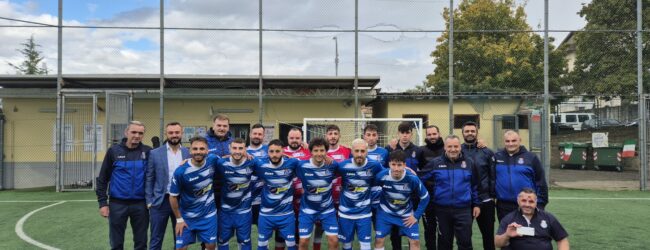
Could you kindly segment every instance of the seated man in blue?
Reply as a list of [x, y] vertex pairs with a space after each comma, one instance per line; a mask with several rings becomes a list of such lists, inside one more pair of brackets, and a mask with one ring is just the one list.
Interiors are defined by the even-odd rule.
[[221, 191], [221, 206], [219, 212], [220, 219], [218, 224], [219, 238], [218, 236], [219, 249], [224, 250], [229, 250], [229, 241], [236, 230], [237, 240], [242, 250], [251, 250], [251, 234], [252, 216], [251, 211], [252, 197], [252, 193], [251, 177], [256, 166], [260, 165], [258, 160], [254, 159], [247, 159], [246, 154], [245, 141], [240, 138], [235, 138], [230, 144], [229, 148], [230, 152], [230, 157], [220, 159], [216, 165], [217, 178], [223, 183]]
[[297, 176], [301, 180], [304, 192], [302, 195], [300, 203], [299, 226], [300, 241], [299, 250], [308, 250], [310, 238], [316, 222], [320, 222], [327, 236], [329, 250], [336, 250], [338, 247], [338, 225], [332, 195], [332, 182], [335, 177], [335, 172], [338, 165], [334, 160], [329, 165], [326, 161], [329, 144], [322, 138], [317, 137], [311, 140], [309, 144], [309, 149], [312, 157], [308, 160], [301, 161], [297, 170]]
[[264, 184], [261, 196], [262, 201], [260, 211], [258, 225], [258, 250], [264, 250], [268, 249], [268, 242], [274, 230], [278, 230], [285, 241], [288, 250], [296, 250], [296, 239], [295, 232], [296, 230], [295, 217], [292, 204], [294, 191], [292, 184], [299, 161], [295, 159], [283, 159], [283, 153], [282, 142], [277, 139], [270, 141], [268, 148], [268, 158], [265, 159], [256, 167], [254, 172]]
[[214, 250], [216, 246], [217, 236], [217, 214], [212, 187], [214, 172], [214, 165], [219, 157], [213, 156], [208, 157], [208, 145], [206, 139], [202, 137], [195, 137], [190, 140], [191, 145], [190, 148], [191, 160], [187, 161], [175, 170], [172, 180], [169, 199], [171, 207], [176, 218], [176, 226], [175, 230], [176, 238], [176, 249], [186, 249], [191, 244], [195, 243], [197, 236], [205, 245], [205, 249]]
[[[426, 189], [419, 179], [418, 176], [406, 170], [406, 153], [403, 151], [392, 151], [389, 156], [389, 164], [390, 168], [382, 171], [375, 178], [375, 184], [382, 187], [380, 199], [380, 207], [377, 212], [377, 216], [375, 242], [375, 249], [379, 250], [384, 250], [384, 237], [390, 234], [392, 227], [397, 227], [401, 234], [409, 237], [409, 245], [410, 249], [415, 250], [420, 249], [418, 221], [424, 212], [429, 200], [429, 195]], [[420, 201], [416, 210], [414, 212], [411, 197], [415, 195], [419, 196]]]

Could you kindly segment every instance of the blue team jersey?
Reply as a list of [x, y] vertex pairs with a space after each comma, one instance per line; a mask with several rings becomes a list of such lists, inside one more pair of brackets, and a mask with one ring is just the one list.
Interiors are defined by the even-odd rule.
[[235, 213], [240, 214], [249, 213], [251, 210], [252, 195], [251, 194], [252, 187], [251, 182], [251, 177], [256, 166], [260, 165], [258, 160], [255, 159], [251, 160], [245, 158], [238, 166], [232, 162], [230, 157], [219, 160], [215, 166], [219, 177], [222, 181], [221, 198], [221, 208], [223, 212]]
[[372, 216], [371, 215], [371, 188], [373, 185], [375, 175], [384, 169], [379, 162], [367, 160], [362, 166], [358, 166], [352, 161], [355, 159], [349, 159], [339, 163], [337, 171], [342, 177], [342, 193], [340, 197], [339, 212], [339, 216], [349, 219], [358, 219]]
[[298, 177], [301, 181], [304, 192], [302, 195], [300, 203], [300, 211], [309, 214], [315, 214], [317, 213], [326, 214], [334, 211], [332, 195], [332, 182], [336, 176], [334, 175], [338, 165], [334, 160], [330, 165], [324, 164], [321, 166], [317, 166], [312, 163], [310, 158], [310, 160], [301, 161], [296, 171]]
[[261, 200], [262, 199], [260, 214], [263, 215], [284, 215], [291, 214], [293, 211], [292, 203], [294, 191], [292, 187], [293, 180], [295, 176], [295, 171], [299, 162], [297, 159], [290, 158], [292, 159], [283, 158], [278, 167], [271, 163], [269, 158], [265, 158], [261, 162], [255, 169], [255, 174], [265, 183], [262, 190]]
[[389, 166], [388, 167], [389, 152], [385, 148], [377, 146], [375, 149], [371, 150], [369, 148], [367, 158], [381, 163], [383, 167], [388, 168]]
[[[255, 205], [261, 204], [261, 196], [262, 188], [264, 184], [255, 174], [251, 178], [251, 184], [252, 188], [251, 190], [252, 196], [252, 200], [253, 198], [252, 204]], [[248, 145], [247, 153], [260, 160], [264, 158], [268, 157], [268, 145], [263, 145], [256, 149], [252, 148]]]
[[195, 228], [200, 225], [207, 224], [208, 219], [212, 219], [216, 218], [216, 208], [212, 186], [215, 170], [214, 166], [218, 158], [210, 155], [204, 162], [204, 166], [193, 166], [190, 159], [185, 163], [176, 169], [173, 176], [170, 191], [170, 196], [179, 196], [179, 209], [182, 217], [190, 227]]
[[[391, 169], [385, 169], [375, 177], [376, 184], [381, 186], [382, 190], [380, 198], [380, 208], [388, 214], [400, 217], [407, 217], [413, 214], [415, 218], [419, 219], [427, 205], [429, 200], [429, 195], [426, 189], [417, 176], [406, 169], [404, 175], [399, 179], [394, 179], [391, 175]], [[411, 198], [413, 195], [417, 195], [421, 199], [417, 209], [414, 214]]]

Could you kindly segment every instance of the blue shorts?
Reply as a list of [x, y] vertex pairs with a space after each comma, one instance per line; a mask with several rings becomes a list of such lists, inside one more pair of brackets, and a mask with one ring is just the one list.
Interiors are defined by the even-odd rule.
[[258, 224], [258, 249], [266, 249], [268, 246], [268, 241], [270, 240], [274, 230], [279, 230], [280, 234], [284, 239], [287, 247], [295, 247], [296, 241], [295, 243], [296, 238], [295, 234], [296, 229], [295, 216], [293, 212], [289, 213], [291, 214], [276, 216], [264, 215], [260, 214]]
[[301, 211], [299, 215], [299, 230], [300, 238], [308, 238], [311, 236], [314, 226], [314, 225], [319, 220], [327, 236], [334, 235], [334, 236], [338, 235], [338, 224], [335, 211], [329, 213], [323, 214], [319, 213], [315, 214], [307, 214]]
[[394, 226], [398, 227], [401, 235], [407, 236], [410, 239], [415, 240], [419, 240], [419, 223], [416, 223], [410, 227], [405, 227], [403, 223], [403, 218], [397, 216], [391, 215], [385, 212], [380, 208], [377, 215], [376, 220], [376, 227], [375, 238], [384, 238], [385, 236], [390, 235], [391, 229]]
[[218, 226], [218, 239], [219, 245], [228, 245], [228, 243], [232, 237], [234, 232], [236, 231], [237, 240], [239, 244], [246, 245], [250, 245], [251, 241], [251, 229], [252, 217], [251, 213], [240, 214], [234, 213], [224, 212], [220, 211], [219, 216], [220, 220]]
[[208, 220], [204, 219], [199, 223], [195, 223], [201, 225], [192, 225], [193, 223], [186, 221], [188, 227], [184, 228], [182, 232], [181, 236], [176, 236], [176, 249], [182, 248], [189, 245], [195, 243], [197, 238], [202, 242], [208, 244], [213, 244], [217, 242], [217, 220], [215, 215], [215, 220]]
[[340, 242], [345, 243], [349, 243], [353, 242], [354, 238], [355, 232], [360, 243], [370, 243], [372, 239], [371, 236], [371, 217], [362, 218], [358, 219], [350, 219], [339, 217], [339, 238]]

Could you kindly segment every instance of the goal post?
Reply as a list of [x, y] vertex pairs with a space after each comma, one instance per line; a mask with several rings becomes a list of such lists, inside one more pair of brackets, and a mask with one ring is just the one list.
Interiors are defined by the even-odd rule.
[[423, 145], [424, 141], [424, 137], [423, 122], [421, 118], [304, 118], [302, 130], [303, 132], [303, 139], [306, 143], [312, 138], [317, 137], [321, 137], [325, 138], [326, 130], [329, 125], [336, 125], [341, 129], [339, 144], [350, 146], [352, 141], [357, 138], [362, 138], [364, 128], [369, 124], [377, 125], [379, 138], [378, 145], [385, 146], [389, 143], [391, 139], [398, 139], [398, 127], [401, 122], [409, 122], [413, 128], [411, 141], [416, 145]]

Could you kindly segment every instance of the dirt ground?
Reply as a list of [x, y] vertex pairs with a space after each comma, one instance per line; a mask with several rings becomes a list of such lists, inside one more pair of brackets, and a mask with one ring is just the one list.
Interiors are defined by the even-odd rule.
[[549, 183], [551, 187], [573, 188], [580, 189], [611, 190], [639, 190], [639, 171], [632, 171], [630, 170], [621, 172], [611, 171], [580, 170], [564, 169], [551, 169]]

